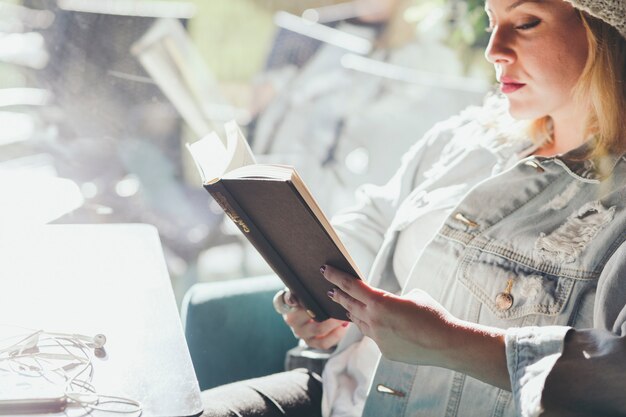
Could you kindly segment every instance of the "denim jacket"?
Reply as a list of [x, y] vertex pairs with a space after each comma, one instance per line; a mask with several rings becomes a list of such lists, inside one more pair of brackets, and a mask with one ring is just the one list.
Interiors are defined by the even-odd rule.
[[[565, 334], [573, 328], [595, 329], [585, 337], [621, 336], [626, 330], [626, 161], [624, 156], [609, 155], [595, 162], [581, 160], [588, 144], [559, 157], [519, 157], [520, 152], [530, 144], [524, 140], [503, 140], [501, 133], [480, 121], [480, 113], [472, 110], [437, 126], [405, 155], [400, 171], [384, 187], [363, 187], [358, 207], [335, 218], [336, 225], [361, 268], [369, 272], [371, 284], [392, 292], [407, 292], [416, 287], [427, 291], [457, 318], [506, 329], [506, 354], [513, 392], [506, 392], [462, 374], [441, 368], [409, 365], [380, 358], [363, 409], [363, 416], [536, 416], [541, 412], [541, 398], [545, 380], [563, 350]], [[393, 273], [392, 260], [398, 234], [430, 210], [446, 210], [446, 221], [416, 260], [405, 289]], [[335, 391], [333, 380], [350, 381], [358, 386], [364, 379], [342, 354], [364, 337], [352, 325], [323, 375], [325, 386], [331, 386], [323, 401], [323, 415], [350, 415], [336, 410], [334, 403], [344, 401]], [[589, 385], [590, 395], [606, 389], [623, 393], [623, 383], [602, 388], [589, 381], [575, 381]], [[363, 405], [355, 395], [353, 399], [356, 416]], [[626, 344], [610, 345], [626, 354]], [[624, 368], [624, 364], [604, 363], [606, 367]]]

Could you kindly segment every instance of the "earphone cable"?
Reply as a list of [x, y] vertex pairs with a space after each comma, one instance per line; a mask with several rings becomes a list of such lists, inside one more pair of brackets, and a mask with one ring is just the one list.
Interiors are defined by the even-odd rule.
[[[65, 384], [64, 395], [69, 404], [75, 404], [88, 409], [120, 414], [132, 414], [141, 415], [143, 407], [139, 401], [119, 396], [98, 393], [91, 381], [94, 375], [93, 356], [89, 345], [83, 341], [89, 337], [75, 334], [49, 333], [39, 330], [24, 337], [18, 341], [6, 347], [0, 347], [0, 363], [4, 362], [8, 364], [8, 369], [0, 369], [27, 377], [40, 377], [52, 383], [50, 376], [55, 375]], [[125, 405], [127, 409], [118, 409], [102, 406], [109, 403]], [[98, 335], [103, 341], [96, 339], [95, 343], [98, 348], [106, 342], [106, 336]], [[53, 348], [61, 349], [63, 353], [44, 351]], [[70, 361], [64, 364], [60, 361]]]

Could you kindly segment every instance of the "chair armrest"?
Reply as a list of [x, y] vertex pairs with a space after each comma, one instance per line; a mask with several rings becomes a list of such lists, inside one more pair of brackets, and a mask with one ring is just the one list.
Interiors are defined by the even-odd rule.
[[283, 371], [286, 351], [298, 344], [296, 339], [272, 306], [272, 299], [275, 293], [284, 286], [278, 278], [272, 275], [238, 280], [196, 284], [189, 289], [183, 301], [181, 314], [186, 337], [195, 371], [202, 390], [239, 380], [261, 376]]

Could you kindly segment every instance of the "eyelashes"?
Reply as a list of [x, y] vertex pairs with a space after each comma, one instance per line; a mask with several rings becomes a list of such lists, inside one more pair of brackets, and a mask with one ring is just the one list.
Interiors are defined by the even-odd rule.
[[528, 30], [533, 28], [537, 26], [541, 23], [541, 20], [537, 19], [518, 26], [514, 27], [519, 30]]
[[[526, 31], [532, 29], [536, 27], [541, 23], [541, 19], [536, 19], [529, 22], [515, 26], [514, 28], [517, 30]], [[488, 33], [492, 33], [494, 30], [494, 25], [490, 24], [490, 26], [486, 27], [485, 30]]]

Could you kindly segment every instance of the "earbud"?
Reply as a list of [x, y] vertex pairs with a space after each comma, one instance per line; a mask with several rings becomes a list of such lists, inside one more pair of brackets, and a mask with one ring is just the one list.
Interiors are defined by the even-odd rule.
[[[84, 359], [73, 355], [44, 352], [38, 351], [39, 344], [47, 339], [53, 339], [64, 340], [73, 344], [85, 346], [95, 350], [94, 354], [98, 357], [102, 357], [107, 356], [103, 348], [106, 343], [106, 335], [97, 333], [94, 337], [76, 334], [45, 332], [40, 330], [28, 335], [12, 345], [4, 347], [0, 347], [0, 355], [7, 354], [11, 356], [20, 355], [36, 355], [50, 359], [75, 359], [80, 361], [84, 361]], [[33, 349], [37, 350], [34, 353]]]
[[[55, 333], [38, 330], [31, 333], [0, 341], [7, 342], [12, 339], [18, 341], [7, 346], [0, 346], [0, 362], [6, 362], [8, 367], [7, 371], [22, 375], [28, 372], [25, 376], [46, 378], [50, 383], [61, 377], [60, 384], [65, 386], [63, 399], [72, 401], [90, 410], [96, 410], [137, 415], [141, 414], [142, 404], [132, 399], [99, 393], [91, 382], [93, 377], [93, 357], [101, 358], [106, 357], [106, 352], [103, 348], [107, 340], [105, 334], [97, 334], [93, 336], [87, 336], [79, 334]], [[125, 405], [126, 410], [119, 410], [117, 406], [111, 409], [105, 404], [116, 403]]]
[[93, 347], [97, 349], [103, 348], [106, 343], [106, 336], [103, 334], [96, 334], [93, 338]]
[[97, 334], [93, 337], [79, 334], [53, 333], [49, 332], [44, 332], [45, 335], [70, 339], [75, 339], [84, 342], [89, 348], [99, 349], [103, 348], [106, 343], [106, 336], [103, 334]]

